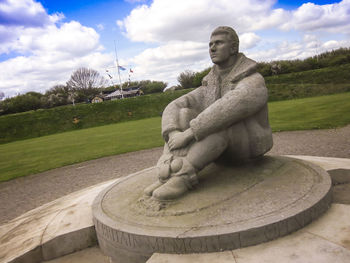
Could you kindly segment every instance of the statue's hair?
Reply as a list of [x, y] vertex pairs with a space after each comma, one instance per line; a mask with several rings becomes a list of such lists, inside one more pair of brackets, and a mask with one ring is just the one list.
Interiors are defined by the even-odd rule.
[[239, 39], [237, 34], [233, 28], [226, 26], [219, 26], [212, 32], [211, 36], [216, 35], [223, 34], [227, 35], [230, 41], [232, 41], [232, 43], [236, 51], [238, 52], [239, 48]]

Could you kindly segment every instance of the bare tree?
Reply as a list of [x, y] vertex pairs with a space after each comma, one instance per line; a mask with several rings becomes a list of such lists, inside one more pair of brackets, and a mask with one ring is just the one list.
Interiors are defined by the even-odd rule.
[[108, 81], [103, 77], [94, 69], [80, 68], [73, 72], [68, 82], [67, 81], [67, 86], [71, 92], [76, 94], [75, 98], [77, 102], [91, 99], [100, 92], [98, 89], [104, 87]]
[[4, 92], [1, 92], [0, 90], [0, 102], [5, 96]]

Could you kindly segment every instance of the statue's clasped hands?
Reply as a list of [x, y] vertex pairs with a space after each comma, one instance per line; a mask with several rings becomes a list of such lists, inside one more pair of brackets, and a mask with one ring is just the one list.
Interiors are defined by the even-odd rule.
[[169, 134], [169, 138], [168, 145], [171, 151], [172, 150], [173, 150], [185, 147], [186, 146], [194, 139], [194, 135], [191, 129], [192, 128], [189, 128], [183, 132], [177, 131], [173, 131], [173, 132]]

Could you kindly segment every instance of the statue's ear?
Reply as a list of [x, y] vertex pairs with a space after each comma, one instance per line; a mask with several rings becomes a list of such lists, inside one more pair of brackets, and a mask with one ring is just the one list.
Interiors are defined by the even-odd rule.
[[236, 48], [234, 44], [232, 44], [230, 50], [230, 54], [233, 55], [237, 53], [237, 52]]

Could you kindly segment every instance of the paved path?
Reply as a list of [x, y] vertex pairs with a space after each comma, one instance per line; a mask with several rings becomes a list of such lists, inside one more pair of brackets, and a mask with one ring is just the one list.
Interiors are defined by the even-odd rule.
[[[68, 166], [29, 176], [15, 179], [8, 182], [0, 183], [0, 225], [28, 211], [60, 197], [95, 184], [126, 175], [154, 165], [161, 154], [162, 148], [152, 149], [103, 158]], [[269, 154], [280, 155], [284, 154], [320, 156], [333, 157], [350, 158], [350, 125], [343, 128], [324, 130], [285, 132], [274, 133], [274, 146]]]

